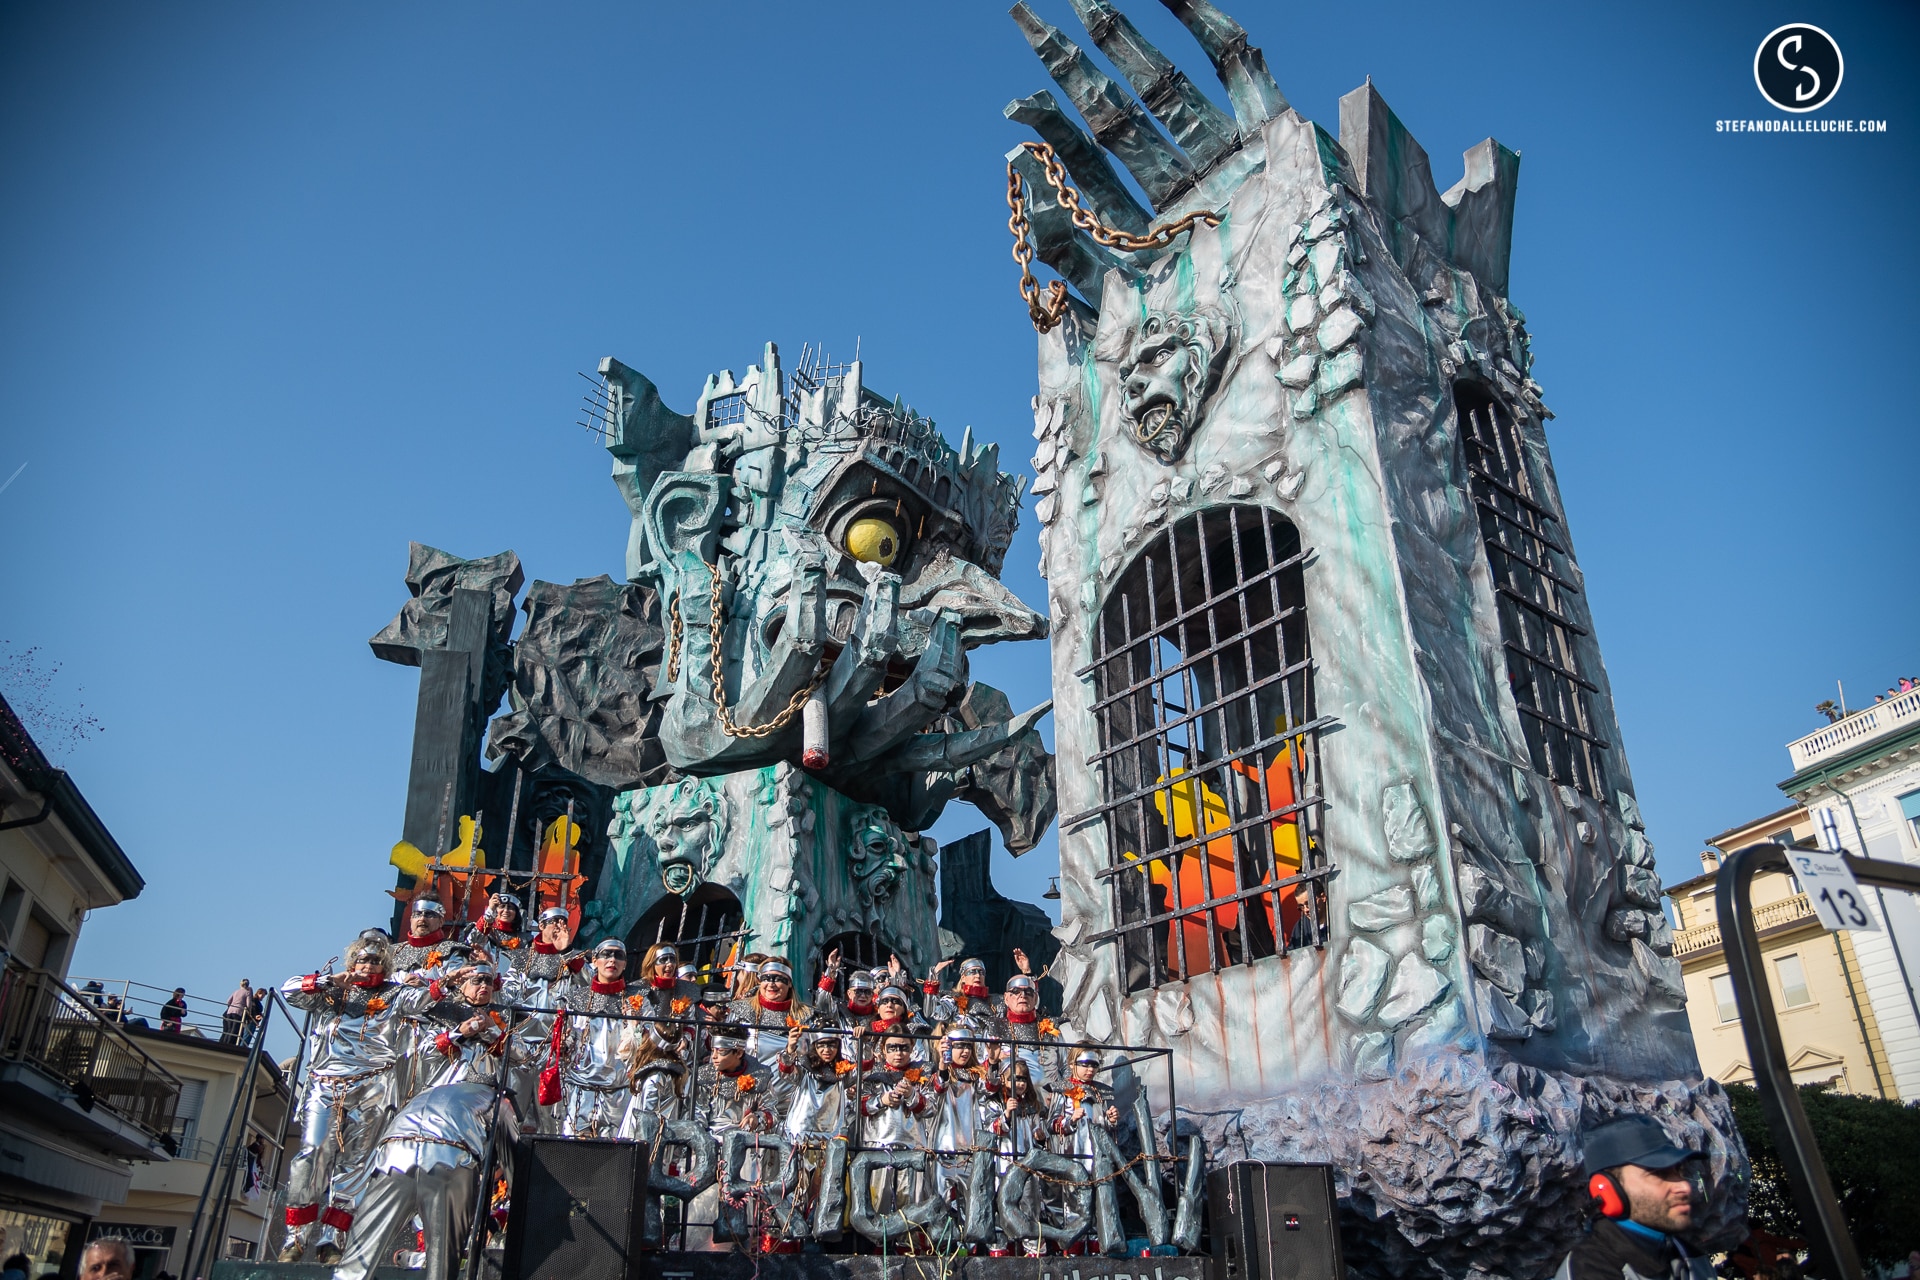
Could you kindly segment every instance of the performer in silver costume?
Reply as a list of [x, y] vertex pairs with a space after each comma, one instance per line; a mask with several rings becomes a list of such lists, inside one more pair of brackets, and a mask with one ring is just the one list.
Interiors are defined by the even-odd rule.
[[570, 950], [573, 933], [566, 909], [556, 906], [543, 910], [539, 920], [539, 933], [521, 967], [510, 970], [504, 992], [507, 1003], [538, 1011], [524, 1015], [513, 1032], [519, 1044], [514, 1057], [528, 1065], [516, 1077], [515, 1090], [522, 1117], [530, 1123], [537, 1121], [552, 1132], [552, 1115], [537, 1113], [536, 1078], [548, 1055], [554, 1021], [551, 1011], [561, 1007], [588, 957]]
[[681, 1115], [690, 1042], [685, 1026], [673, 1023], [634, 1022], [619, 1051], [630, 1072], [631, 1097], [618, 1134], [620, 1138], [656, 1142], [663, 1124]]
[[[882, 1066], [863, 1079], [860, 1105], [862, 1120], [861, 1145], [866, 1148], [916, 1148], [924, 1145], [922, 1120], [930, 1114], [935, 1095], [929, 1073], [913, 1062], [915, 1042], [902, 1035], [886, 1035], [881, 1042]], [[869, 1190], [873, 1207], [881, 1213], [904, 1208], [917, 1199], [913, 1175], [894, 1168], [876, 1169], [870, 1176]]]
[[644, 1008], [637, 1010], [653, 1017], [685, 1019], [696, 1016], [700, 995], [699, 985], [680, 977], [680, 955], [672, 944], [656, 943], [644, 953], [638, 985], [644, 1000]]
[[387, 981], [392, 947], [376, 932], [357, 937], [345, 951], [346, 970], [340, 974], [296, 976], [283, 985], [282, 994], [290, 1006], [313, 1012], [317, 1017], [309, 1046], [309, 1077], [300, 1117], [301, 1144], [289, 1166], [285, 1236], [279, 1260], [297, 1261], [313, 1243], [315, 1260], [330, 1264], [340, 1257], [340, 1241], [353, 1223], [354, 1205], [363, 1190], [372, 1146], [400, 1098], [397, 1067], [405, 1054], [410, 1019], [425, 1012], [435, 999], [426, 987], [403, 987]]
[[975, 1026], [962, 1022], [948, 1029], [940, 1042], [940, 1067], [933, 1077], [934, 1099], [928, 1124], [928, 1145], [939, 1153], [940, 1191], [952, 1204], [961, 1204], [970, 1174], [972, 1153], [991, 1144], [989, 1129], [994, 1086], [987, 1067], [980, 1061]]
[[984, 962], [969, 957], [960, 964], [958, 983], [952, 991], [943, 990], [939, 975], [954, 962], [950, 958], [939, 962], [922, 984], [924, 998], [923, 1013], [928, 1020], [937, 1024], [946, 1024], [963, 1017], [974, 1020], [997, 1016], [1003, 1011], [996, 1008], [987, 980]]
[[875, 1017], [874, 998], [877, 988], [868, 971], [856, 969], [846, 978], [844, 999], [835, 993], [842, 974], [841, 953], [836, 947], [826, 958], [817, 988], [814, 1006], [816, 1019], [851, 1026]]
[[810, 1007], [793, 999], [794, 984], [791, 967], [783, 959], [769, 958], [760, 964], [752, 996], [732, 1001], [727, 1008], [726, 1021], [748, 1032], [748, 1053], [770, 1068], [775, 1066], [788, 1042], [790, 1029], [811, 1021], [814, 1012]]
[[444, 907], [430, 891], [422, 891], [413, 901], [410, 909], [407, 935], [393, 946], [390, 976], [395, 981], [415, 985], [442, 974], [449, 940]]
[[366, 1280], [387, 1257], [417, 1215], [423, 1224], [425, 1244], [424, 1280], [454, 1280], [470, 1224], [475, 1187], [491, 1136], [496, 1170], [508, 1171], [517, 1116], [512, 1098], [487, 1081], [471, 1080], [429, 1088], [404, 1105], [386, 1126], [374, 1152], [370, 1184], [345, 1257], [334, 1274], [335, 1280]]
[[[722, 1026], [714, 1029], [709, 1060], [701, 1065], [694, 1081], [693, 1117], [723, 1144], [727, 1133], [738, 1127], [756, 1133], [771, 1132], [775, 1123], [772, 1073], [747, 1053], [746, 1033], [739, 1029]], [[688, 1204], [687, 1219], [691, 1223], [713, 1222], [718, 1215], [720, 1189], [717, 1182]], [[690, 1227], [687, 1232], [688, 1248], [707, 1248], [713, 1243], [710, 1228]]]
[[[472, 1080], [499, 1082], [508, 1080], [509, 1023], [506, 1016], [491, 1007], [500, 987], [500, 977], [490, 963], [471, 963], [461, 970], [456, 985], [461, 1020], [454, 1026], [437, 1028], [415, 1052], [423, 1064], [417, 1075], [426, 1088]], [[451, 1007], [443, 1004], [436, 1011]]]
[[791, 1192], [795, 1221], [811, 1222], [824, 1176], [829, 1143], [844, 1139], [853, 1113], [850, 1096], [855, 1076], [854, 1064], [846, 1055], [842, 1032], [821, 1026], [791, 1027], [786, 1048], [780, 1054], [776, 1064], [778, 1079], [784, 1083], [785, 1112], [782, 1127], [790, 1142], [795, 1163]]
[[[988, 1127], [995, 1136], [997, 1175], [1003, 1181], [1015, 1164], [1030, 1151], [1048, 1147], [1050, 1104], [1043, 1090], [1036, 1085], [1028, 1063], [1022, 1058], [1014, 1058], [1003, 1073]], [[1029, 1178], [1023, 1200], [1026, 1213], [1037, 1221], [1043, 1207], [1040, 1180]], [[1037, 1256], [1042, 1247], [1042, 1241], [1022, 1241], [1030, 1256]], [[997, 1240], [991, 1251], [997, 1255], [1008, 1252], [1007, 1241], [1002, 1237]]]
[[1033, 976], [1022, 973], [1010, 977], [1003, 995], [1003, 1014], [987, 1020], [989, 1038], [996, 1042], [995, 1055], [1002, 1067], [1015, 1056], [1026, 1063], [1034, 1079], [1050, 1088], [1057, 1087], [1062, 1075], [1057, 1033], [1050, 1020], [1041, 1016], [1038, 1010], [1038, 986]]
[[1054, 1094], [1049, 1124], [1054, 1131], [1068, 1140], [1062, 1152], [1082, 1161], [1084, 1169], [1091, 1175], [1094, 1150], [1090, 1129], [1097, 1127], [1111, 1132], [1121, 1121], [1111, 1086], [1096, 1077], [1102, 1059], [1099, 1050], [1086, 1044], [1073, 1053], [1070, 1079]]
[[[875, 1015], [865, 1023], [855, 1023], [854, 1032], [864, 1045], [864, 1062], [873, 1064], [880, 1052], [878, 1047], [889, 1033], [904, 1032], [910, 1037], [933, 1035], [933, 1027], [914, 1011], [905, 989], [897, 985], [887, 985], [881, 989], [875, 1001]], [[931, 1063], [930, 1039], [910, 1039], [910, 1061], [924, 1068]]]
[[474, 951], [486, 953], [498, 968], [505, 970], [519, 967], [531, 953], [530, 942], [523, 934], [524, 911], [519, 896], [502, 889], [490, 895], [485, 913], [479, 921], [469, 926], [464, 939]]
[[556, 1131], [566, 1136], [587, 1138], [614, 1137], [620, 1130], [632, 1098], [630, 1070], [621, 1048], [636, 1025], [625, 1016], [643, 1011], [644, 997], [630, 993], [625, 978], [627, 952], [624, 943], [610, 937], [597, 945], [591, 954], [589, 983], [570, 985], [563, 999], [565, 1025], [562, 1031], [561, 1098], [556, 1117]]

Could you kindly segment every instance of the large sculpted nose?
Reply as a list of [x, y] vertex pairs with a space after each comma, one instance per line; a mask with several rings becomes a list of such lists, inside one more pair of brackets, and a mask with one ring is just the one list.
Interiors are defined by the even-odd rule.
[[1024, 604], [1011, 590], [979, 566], [943, 554], [927, 564], [901, 587], [899, 607], [902, 611], [924, 609], [935, 614], [949, 610], [962, 618], [961, 643], [968, 648], [1004, 640], [1042, 638], [1048, 634], [1048, 619]]

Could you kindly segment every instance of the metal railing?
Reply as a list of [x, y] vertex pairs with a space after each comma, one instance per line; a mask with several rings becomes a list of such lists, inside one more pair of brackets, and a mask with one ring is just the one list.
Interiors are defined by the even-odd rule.
[[1789, 744], [1788, 749], [1796, 771], [1804, 769], [1824, 758], [1842, 753], [1868, 741], [1920, 723], [1920, 689], [1914, 689], [1851, 713], [1826, 727]]
[[84, 1110], [99, 1106], [150, 1135], [156, 1144], [169, 1144], [181, 1083], [98, 1008], [51, 973], [9, 961], [0, 975], [0, 1061], [26, 1062], [70, 1088]]
[[[1730, 922], [1727, 956], [1736, 1002], [1758, 1092], [1774, 1143], [1787, 1175], [1818, 1274], [1837, 1280], [1862, 1280], [1861, 1265], [1795, 1083], [1765, 974], [1756, 913], [1752, 904], [1752, 881], [1761, 872], [1791, 870], [1786, 847], [1766, 842], [1734, 852], [1718, 880], [1715, 909], [1722, 922]], [[1842, 855], [1855, 880], [1862, 885], [1920, 893], [1920, 866]]]
[[[1759, 933], [1818, 918], [1808, 896], [1803, 893], [1760, 906], [1753, 911], [1753, 926]], [[1723, 941], [1720, 924], [1718, 920], [1679, 931], [1674, 934], [1673, 951], [1677, 957], [1721, 946]]]
[[[185, 995], [181, 1001], [184, 1011], [169, 1007], [174, 990], [125, 979], [88, 978], [70, 975], [66, 981], [78, 994], [89, 1001], [110, 1020], [143, 1029], [175, 1031], [185, 1035], [221, 1040], [227, 1029], [224, 1020], [227, 1000]], [[244, 1043], [244, 1022], [241, 1018], [240, 1034], [227, 1041]]]

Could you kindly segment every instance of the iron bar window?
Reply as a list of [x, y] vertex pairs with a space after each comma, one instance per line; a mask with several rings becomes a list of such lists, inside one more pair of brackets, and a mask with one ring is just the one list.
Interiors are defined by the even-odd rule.
[[1113, 892], [1115, 927], [1095, 936], [1120, 942], [1124, 984], [1133, 992], [1324, 942], [1322, 880], [1328, 868], [1319, 833], [1323, 805], [1316, 737], [1326, 721], [1315, 714], [1304, 593], [1304, 552], [1296, 528], [1274, 512], [1254, 506], [1223, 506], [1189, 515], [1151, 541], [1120, 576], [1098, 615], [1094, 661], [1078, 674], [1093, 676], [1099, 745], [1089, 760], [1102, 778], [1102, 804], [1065, 822], [1103, 821], [1114, 862], [1101, 873]]
[[1593, 797], [1601, 796], [1605, 777], [1602, 753], [1610, 745], [1595, 732], [1589, 695], [1598, 689], [1582, 673], [1576, 639], [1588, 630], [1572, 619], [1569, 602], [1580, 595], [1570, 553], [1556, 515], [1543, 500], [1529, 464], [1520, 426], [1506, 408], [1477, 386], [1461, 383], [1455, 390], [1472, 492], [1493, 579], [1509, 679], [1533, 769]]

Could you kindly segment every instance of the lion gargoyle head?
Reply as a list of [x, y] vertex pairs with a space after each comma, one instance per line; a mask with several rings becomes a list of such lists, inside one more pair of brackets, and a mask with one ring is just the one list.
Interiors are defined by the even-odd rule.
[[909, 866], [907, 836], [880, 807], [864, 808], [856, 814], [849, 830], [849, 871], [858, 893], [874, 905], [884, 904], [890, 899], [902, 876]]
[[1189, 314], [1148, 311], [1119, 364], [1123, 418], [1134, 441], [1165, 463], [1177, 461], [1184, 453], [1200, 421], [1204, 403], [1218, 385], [1230, 342], [1230, 327], [1222, 314], [1204, 307]]
[[722, 842], [721, 819], [717, 797], [697, 779], [687, 778], [675, 783], [645, 817], [646, 830], [654, 841], [662, 882], [669, 892], [684, 897], [692, 892], [705, 877]]

